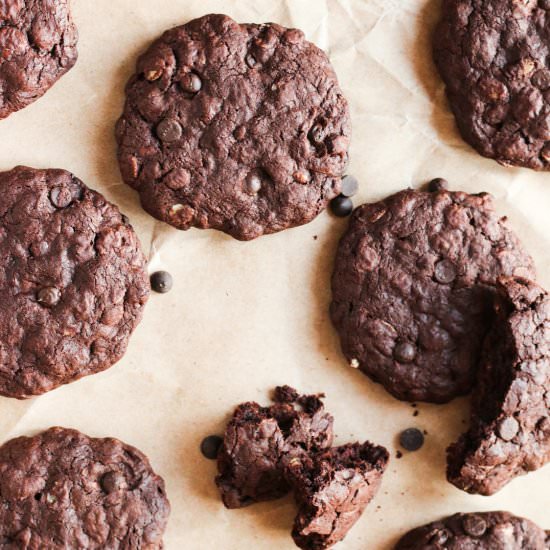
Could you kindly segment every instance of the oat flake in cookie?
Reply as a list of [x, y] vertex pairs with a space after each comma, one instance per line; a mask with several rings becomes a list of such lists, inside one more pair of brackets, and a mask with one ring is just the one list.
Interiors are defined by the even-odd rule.
[[241, 240], [246, 240], [310, 222], [338, 194], [347, 160], [350, 126], [348, 107], [327, 56], [318, 48], [306, 40], [302, 32], [274, 24], [240, 25], [225, 15], [207, 15], [164, 33], [138, 60], [136, 73], [127, 84], [124, 112], [117, 125], [118, 156], [124, 181], [140, 193], [142, 205], [150, 214], [180, 229], [194, 227], [219, 229]]
[[162, 478], [155, 474], [146, 456], [138, 450], [114, 438], [94, 439], [74, 430], [59, 428], [52, 428], [36, 436], [15, 438], [0, 447], [0, 547], [8, 549], [24, 548], [57, 550], [74, 549], [101, 550], [160, 549], [170, 509]]
[[494, 211], [491, 197], [487, 194], [474, 195], [443, 190], [432, 192], [405, 190], [377, 203], [363, 205], [355, 210], [346, 233], [339, 244], [332, 281], [331, 318], [340, 335], [343, 351], [351, 365], [359, 368], [399, 399], [442, 403], [471, 390], [483, 340], [492, 319], [492, 299], [496, 282], [500, 276], [534, 274], [533, 262], [504, 221]]
[[72, 68], [77, 59], [77, 32], [71, 16], [68, 0], [5, 0], [0, 2], [0, 120], [30, 104], [40, 97], [61, 77]]
[[482, 550], [548, 550], [550, 546], [545, 531], [529, 520], [515, 516], [507, 512], [484, 512], [480, 513], [457, 514], [428, 524], [417, 528], [407, 533], [395, 546], [395, 550], [465, 550], [469, 549]]
[[548, 30], [550, 22], [550, 3], [544, 0], [443, 0], [442, 20], [434, 32], [434, 58], [446, 86], [447, 95], [463, 138], [481, 154], [507, 164], [547, 171], [550, 167], [550, 34]]
[[448, 479], [458, 487], [471, 493], [494, 494], [515, 477], [540, 468], [550, 460], [550, 296], [535, 283], [521, 278], [502, 279], [499, 288], [499, 296], [496, 302], [497, 319], [485, 342], [474, 394], [471, 427], [448, 451]]
[[149, 291], [146, 263], [135, 232], [124, 220], [119, 210], [68, 172], [61, 170], [40, 170], [24, 167], [0, 174], [0, 328], [0, 395], [22, 398], [40, 394], [82, 377], [104, 370], [120, 359], [125, 352], [130, 335], [140, 319]]

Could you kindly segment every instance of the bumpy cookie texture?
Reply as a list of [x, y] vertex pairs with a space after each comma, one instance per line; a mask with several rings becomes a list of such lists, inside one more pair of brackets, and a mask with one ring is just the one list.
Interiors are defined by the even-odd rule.
[[146, 456], [136, 449], [113, 438], [93, 439], [76, 431], [62, 428], [52, 428], [36, 436], [16, 438], [3, 445], [0, 450], [0, 547], [9, 550], [22, 548], [122, 550], [141, 549], [154, 550], [162, 548], [162, 539], [170, 509], [162, 479], [154, 473]]
[[305, 550], [320, 550], [329, 548], [343, 539], [359, 518], [378, 490], [390, 456], [386, 449], [367, 442], [363, 444], [356, 443], [335, 447], [308, 457], [295, 458], [288, 464], [287, 475], [293, 487], [296, 500], [299, 507], [299, 512], [295, 520], [292, 536], [297, 546]]
[[12, 113], [25, 107], [40, 97], [62, 76], [73, 67], [77, 59], [77, 32], [70, 13], [68, 0], [5, 0], [0, 2], [0, 119], [7, 117]]
[[546, 538], [545, 531], [529, 520], [515, 516], [506, 512], [486, 512], [482, 513], [456, 514], [442, 520], [431, 523], [415, 529], [406, 534], [396, 545], [395, 550], [464, 550], [468, 549], [485, 550], [548, 550], [550, 545]]
[[238, 508], [257, 502], [279, 498], [289, 492], [290, 488], [284, 474], [284, 465], [293, 458], [328, 448], [332, 444], [333, 434], [332, 430], [333, 420], [332, 416], [325, 412], [323, 405], [318, 396], [299, 396], [295, 390], [287, 386], [277, 387], [274, 396], [275, 404], [269, 407], [263, 407], [253, 402], [241, 404], [236, 410], [226, 429], [224, 440], [218, 459], [219, 474], [216, 481], [225, 506], [229, 508]]
[[124, 354], [131, 333], [141, 318], [143, 308], [149, 293], [146, 263], [135, 232], [125, 221], [119, 210], [68, 172], [61, 170], [40, 170], [18, 167], [11, 171], [0, 174], [0, 311], [0, 394], [11, 397], [24, 398], [43, 393], [61, 385], [108, 368]]
[[510, 278], [501, 280], [498, 300], [496, 301], [497, 319], [485, 343], [473, 401], [471, 428], [448, 451], [448, 479], [458, 487], [471, 493], [494, 494], [515, 477], [538, 469], [550, 460], [550, 296], [535, 283], [521, 278]]
[[435, 60], [446, 86], [447, 94], [461, 134], [479, 153], [502, 163], [548, 171], [550, 164], [550, 86], [549, 43], [550, 3], [544, 0], [444, 0], [442, 19], [434, 34], [434, 52]]
[[399, 399], [442, 403], [471, 390], [482, 343], [492, 317], [492, 298], [498, 277], [517, 274], [531, 276], [534, 272], [533, 263], [504, 221], [494, 211], [491, 197], [486, 194], [474, 195], [443, 190], [430, 193], [406, 189], [378, 203], [364, 205], [356, 209], [338, 249], [332, 281], [333, 300], [331, 306], [331, 318], [340, 335], [343, 352], [353, 367], [358, 367]]
[[304, 38], [302, 31], [273, 24], [241, 25], [224, 15], [208, 15], [164, 33], [138, 61], [136, 73], [126, 86], [127, 99], [123, 114], [117, 125], [118, 156], [124, 181], [139, 191], [143, 206], [150, 214], [180, 229], [194, 227], [219, 229], [242, 241], [310, 222], [338, 194], [347, 159], [350, 130], [348, 107], [327, 56]]

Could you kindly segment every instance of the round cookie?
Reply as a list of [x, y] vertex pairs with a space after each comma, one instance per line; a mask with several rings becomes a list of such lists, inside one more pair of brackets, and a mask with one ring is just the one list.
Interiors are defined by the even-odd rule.
[[506, 224], [494, 211], [491, 197], [487, 194], [474, 195], [443, 190], [430, 193], [406, 189], [378, 203], [363, 205], [355, 210], [346, 233], [339, 244], [332, 281], [331, 317], [341, 339], [342, 349], [352, 367], [359, 368], [396, 397], [403, 400], [444, 403], [471, 390], [483, 339], [490, 326], [495, 283], [500, 276], [534, 274], [533, 262]]
[[170, 508], [162, 478], [155, 474], [146, 456], [138, 450], [114, 438], [94, 439], [74, 430], [59, 428], [52, 428], [34, 437], [19, 437], [4, 444], [0, 449], [0, 544], [3, 548], [100, 549], [120, 550], [134, 548], [160, 550]]
[[503, 164], [527, 167], [539, 170], [550, 170], [550, 45], [548, 31], [550, 20], [550, 2], [540, 0], [444, 0], [441, 20], [434, 34], [434, 58], [446, 86], [447, 95], [463, 138], [482, 155], [496, 160]]
[[140, 320], [149, 291], [146, 263], [137, 236], [117, 207], [107, 202], [99, 193], [92, 191], [70, 173], [62, 170], [40, 170], [24, 167], [0, 174], [0, 330], [0, 395], [23, 398], [43, 393], [61, 385], [108, 368], [124, 354], [131, 333]]
[[339, 192], [347, 158], [350, 130], [349, 111], [328, 58], [322, 51], [305, 39], [301, 31], [273, 24], [241, 25], [224, 15], [207, 15], [164, 33], [138, 60], [136, 73], [127, 84], [125, 110], [117, 125], [118, 156], [123, 180], [139, 192], [143, 207], [153, 216], [183, 230], [193, 227], [219, 229], [240, 240], [247, 240], [310, 222]]
[[30, 104], [40, 97], [61, 77], [75, 65], [77, 58], [77, 31], [72, 19], [68, 0], [9, 0], [0, 2], [0, 120]]

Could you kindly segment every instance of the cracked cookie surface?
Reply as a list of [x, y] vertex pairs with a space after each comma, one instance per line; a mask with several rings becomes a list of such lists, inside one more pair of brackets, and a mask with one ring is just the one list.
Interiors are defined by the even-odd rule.
[[7, 550], [26, 548], [50, 549], [125, 550], [135, 549], [160, 550], [170, 508], [162, 478], [155, 474], [146, 456], [138, 450], [113, 438], [95, 439], [71, 429], [52, 428], [34, 437], [19, 437], [4, 444], [0, 449], [0, 547]]
[[73, 67], [77, 59], [77, 31], [72, 19], [68, 0], [9, 0], [0, 2], [0, 119], [7, 117], [12, 113], [25, 107], [40, 97], [60, 78]]
[[343, 351], [351, 366], [361, 370], [399, 399], [442, 403], [471, 390], [483, 340], [490, 326], [494, 286], [501, 275], [534, 275], [533, 262], [506, 224], [494, 211], [491, 197], [485, 193], [477, 195], [442, 190], [430, 193], [406, 189], [378, 203], [361, 205], [352, 215], [349, 226], [339, 245], [332, 280], [331, 318], [340, 336]]
[[505, 164], [527, 167], [538, 170], [550, 170], [550, 3], [546, 0], [444, 0], [442, 18], [434, 33], [434, 58], [446, 86], [447, 95], [463, 138], [481, 154]]
[[138, 60], [136, 73], [127, 84], [125, 110], [117, 125], [118, 158], [124, 181], [140, 193], [142, 205], [151, 215], [180, 229], [194, 227], [219, 229], [240, 240], [246, 240], [310, 222], [338, 194], [347, 160], [350, 126], [348, 107], [327, 56], [318, 48], [306, 40], [302, 32], [273, 24], [241, 25], [224, 15], [207, 15], [164, 33]]
[[8, 172], [0, 173], [0, 328], [0, 394], [11, 397], [24, 398], [40, 394], [82, 377], [104, 370], [120, 359], [125, 352], [130, 335], [140, 320], [149, 291], [146, 263], [136, 234], [116, 207], [65, 170], [40, 170], [24, 167], [18, 167]]

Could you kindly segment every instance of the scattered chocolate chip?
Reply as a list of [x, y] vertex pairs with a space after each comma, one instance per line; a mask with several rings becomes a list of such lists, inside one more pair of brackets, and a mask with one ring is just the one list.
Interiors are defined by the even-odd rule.
[[335, 216], [340, 217], [347, 217], [352, 213], [353, 209], [353, 203], [351, 199], [342, 195], [340, 195], [332, 200], [330, 204], [331, 210]]
[[415, 451], [419, 449], [423, 446], [424, 442], [424, 436], [421, 431], [416, 428], [410, 428], [405, 430], [400, 434], [399, 439], [401, 446], [405, 449], [409, 451]]
[[219, 436], [215, 435], [211, 435], [203, 439], [200, 446], [200, 449], [203, 456], [214, 461], [217, 457], [220, 448], [223, 443], [223, 439]]
[[400, 342], [395, 346], [393, 351], [393, 355], [396, 360], [401, 363], [409, 363], [413, 361], [416, 356], [416, 347], [409, 342]]
[[54, 287], [47, 287], [40, 290], [37, 295], [37, 301], [46, 306], [51, 307], [57, 305], [60, 299], [61, 295], [60, 291]]
[[248, 179], [246, 183], [246, 189], [249, 194], [257, 194], [260, 190], [262, 186], [262, 181], [260, 177], [256, 175], [251, 175]]
[[70, 189], [65, 187], [56, 187], [51, 190], [50, 195], [50, 200], [55, 207], [60, 208], [64, 208], [68, 206], [72, 203], [73, 198], [72, 193]]
[[157, 125], [156, 130], [157, 135], [161, 141], [166, 142], [172, 142], [177, 140], [181, 138], [182, 134], [182, 127], [176, 120], [167, 118], [163, 120]]
[[342, 187], [341, 194], [345, 197], [350, 197], [354, 196], [357, 192], [359, 188], [359, 184], [357, 179], [353, 176], [347, 175], [342, 180]]
[[163, 271], [157, 271], [151, 275], [150, 280], [152, 289], [158, 293], [166, 293], [170, 291], [173, 285], [173, 279], [169, 272]]
[[180, 83], [181, 88], [186, 92], [193, 94], [197, 93], [201, 90], [202, 86], [202, 82], [199, 76], [196, 73], [190, 72], [184, 75], [181, 80]]
[[435, 192], [439, 191], [446, 190], [448, 189], [449, 185], [447, 180], [443, 178], [435, 178], [429, 182], [428, 187], [429, 192]]
[[517, 420], [513, 417], [507, 417], [500, 421], [497, 428], [499, 436], [504, 440], [509, 441], [515, 437], [519, 430], [519, 424]]
[[101, 477], [100, 484], [103, 490], [108, 494], [115, 492], [122, 488], [125, 480], [121, 473], [112, 471], [108, 472]]
[[467, 515], [463, 518], [463, 527], [466, 533], [471, 536], [476, 537], [481, 537], [485, 533], [487, 526], [486, 521], [480, 516], [473, 514]]
[[248, 54], [245, 59], [246, 63], [249, 67], [249, 68], [253, 68], [257, 63], [256, 59], [255, 58], [252, 54]]
[[435, 266], [434, 274], [436, 281], [442, 284], [449, 284], [455, 280], [456, 276], [456, 269], [452, 262], [445, 259], [438, 262]]

